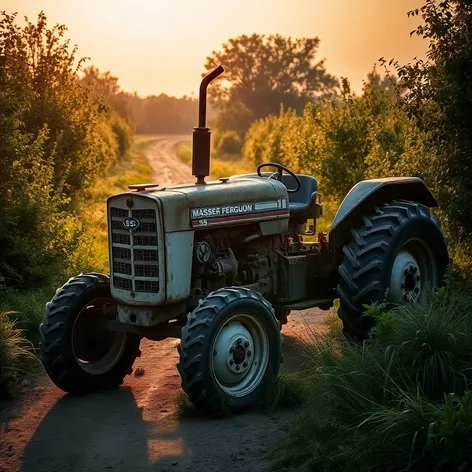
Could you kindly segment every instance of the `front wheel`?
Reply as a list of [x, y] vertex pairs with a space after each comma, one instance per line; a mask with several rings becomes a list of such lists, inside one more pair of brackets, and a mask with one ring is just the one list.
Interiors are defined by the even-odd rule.
[[443, 285], [449, 260], [446, 242], [437, 218], [431, 214], [429, 208], [415, 202], [400, 200], [388, 203], [376, 208], [371, 214], [363, 216], [360, 226], [351, 230], [352, 240], [343, 248], [344, 259], [339, 268], [340, 280], [338, 291], [340, 302], [339, 314], [344, 326], [344, 331], [347, 335], [360, 339], [366, 338], [373, 322], [372, 318], [363, 317], [364, 305], [384, 300], [390, 304], [410, 302], [422, 302], [437, 288]]
[[236, 412], [250, 407], [260, 399], [269, 382], [278, 374], [282, 353], [279, 323], [269, 302], [258, 293], [242, 287], [231, 287], [212, 292], [188, 317], [188, 322], [182, 330], [182, 339], [179, 348], [180, 361], [178, 367], [182, 381], [182, 387], [196, 408], [206, 414], [217, 414], [223, 411]]
[[94, 274], [83, 274], [71, 279], [61, 288], [47, 305], [44, 321], [40, 327], [41, 340], [40, 345], [41, 358], [46, 371], [53, 382], [64, 391], [74, 394], [82, 394], [114, 387], [122, 384], [124, 377], [132, 372], [132, 366], [139, 353], [140, 337], [129, 333], [105, 331], [100, 323], [103, 305], [113, 303], [110, 292], [109, 278], [105, 275], [93, 273]]

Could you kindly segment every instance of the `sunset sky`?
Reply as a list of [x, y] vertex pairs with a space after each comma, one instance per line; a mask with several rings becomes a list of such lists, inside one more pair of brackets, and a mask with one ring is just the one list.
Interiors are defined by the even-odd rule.
[[90, 56], [93, 64], [103, 71], [109, 70], [119, 78], [122, 89], [142, 95], [165, 93], [178, 96], [197, 91], [206, 56], [231, 37], [254, 32], [268, 34], [275, 33], [295, 37], [319, 37], [321, 41], [319, 57], [326, 57], [326, 70], [339, 77], [347, 77], [358, 92], [363, 80], [379, 57], [394, 58], [406, 62], [425, 53], [425, 44], [418, 38], [409, 36], [410, 31], [420, 22], [419, 17], [407, 18], [407, 11], [423, 4], [422, 0], [192, 0], [1, 0], [0, 10], [33, 18], [43, 9], [51, 22], [65, 24], [68, 28], [67, 36], [78, 45], [80, 56]]

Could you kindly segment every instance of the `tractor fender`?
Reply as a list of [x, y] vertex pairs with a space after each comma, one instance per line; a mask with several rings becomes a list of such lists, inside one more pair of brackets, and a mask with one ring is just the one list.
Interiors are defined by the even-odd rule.
[[343, 254], [343, 247], [351, 237], [350, 230], [358, 224], [362, 215], [374, 207], [396, 199], [414, 201], [429, 207], [437, 207], [439, 204], [421, 179], [416, 177], [393, 177], [388, 178], [365, 180], [358, 183], [351, 189], [342, 202], [333, 220], [329, 234], [329, 245], [336, 267], [342, 262]]

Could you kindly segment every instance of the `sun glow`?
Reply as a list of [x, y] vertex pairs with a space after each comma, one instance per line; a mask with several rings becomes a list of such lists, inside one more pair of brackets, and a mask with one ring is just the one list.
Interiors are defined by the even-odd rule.
[[319, 58], [327, 58], [326, 67], [334, 75], [348, 77], [357, 91], [376, 60], [381, 56], [398, 58], [403, 63], [424, 52], [424, 46], [418, 38], [409, 38], [409, 32], [418, 24], [418, 18], [408, 19], [405, 12], [422, 4], [422, 0], [399, 0], [395, 2], [384, 0], [333, 0], [329, 2], [318, 0], [240, 0], [236, 2], [212, 0], [3, 0], [1, 9], [29, 16], [32, 20], [40, 10], [44, 10], [51, 23], [67, 24], [70, 41], [79, 45], [79, 55], [91, 57], [91, 62], [102, 70], [109, 70], [120, 79], [120, 84], [125, 90], [138, 92], [143, 95], [164, 93], [180, 95], [196, 91], [206, 56], [231, 37], [255, 32], [267, 34], [276, 33], [294, 37], [319, 36], [321, 40]]

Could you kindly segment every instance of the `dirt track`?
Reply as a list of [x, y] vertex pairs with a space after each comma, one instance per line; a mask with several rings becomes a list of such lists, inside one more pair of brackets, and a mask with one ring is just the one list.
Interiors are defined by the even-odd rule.
[[[268, 446], [283, 439], [285, 423], [291, 412], [278, 412], [273, 416], [253, 413], [222, 420], [210, 420], [202, 417], [180, 418], [175, 411], [174, 403], [180, 392], [180, 380], [175, 366], [177, 362], [176, 344], [180, 341], [171, 339], [158, 343], [142, 341], [142, 356], [134, 366], [144, 368], [144, 375], [127, 377], [124, 386], [119, 389], [79, 398], [70, 397], [55, 387], [46, 376], [41, 374], [38, 385], [22, 400], [0, 405], [0, 472], [8, 472], [78, 472], [111, 470], [120, 472], [137, 471], [182, 471], [203, 472], [231, 470], [235, 472], [263, 472], [267, 467], [266, 453]], [[146, 152], [155, 173], [155, 181], [164, 184], [192, 181], [190, 168], [182, 164], [175, 155], [175, 148], [180, 138], [169, 138], [150, 145]], [[308, 310], [302, 313], [293, 313], [283, 331], [285, 338], [285, 354], [284, 369], [292, 368], [300, 363], [299, 337], [309, 329], [319, 329], [324, 311]]]

